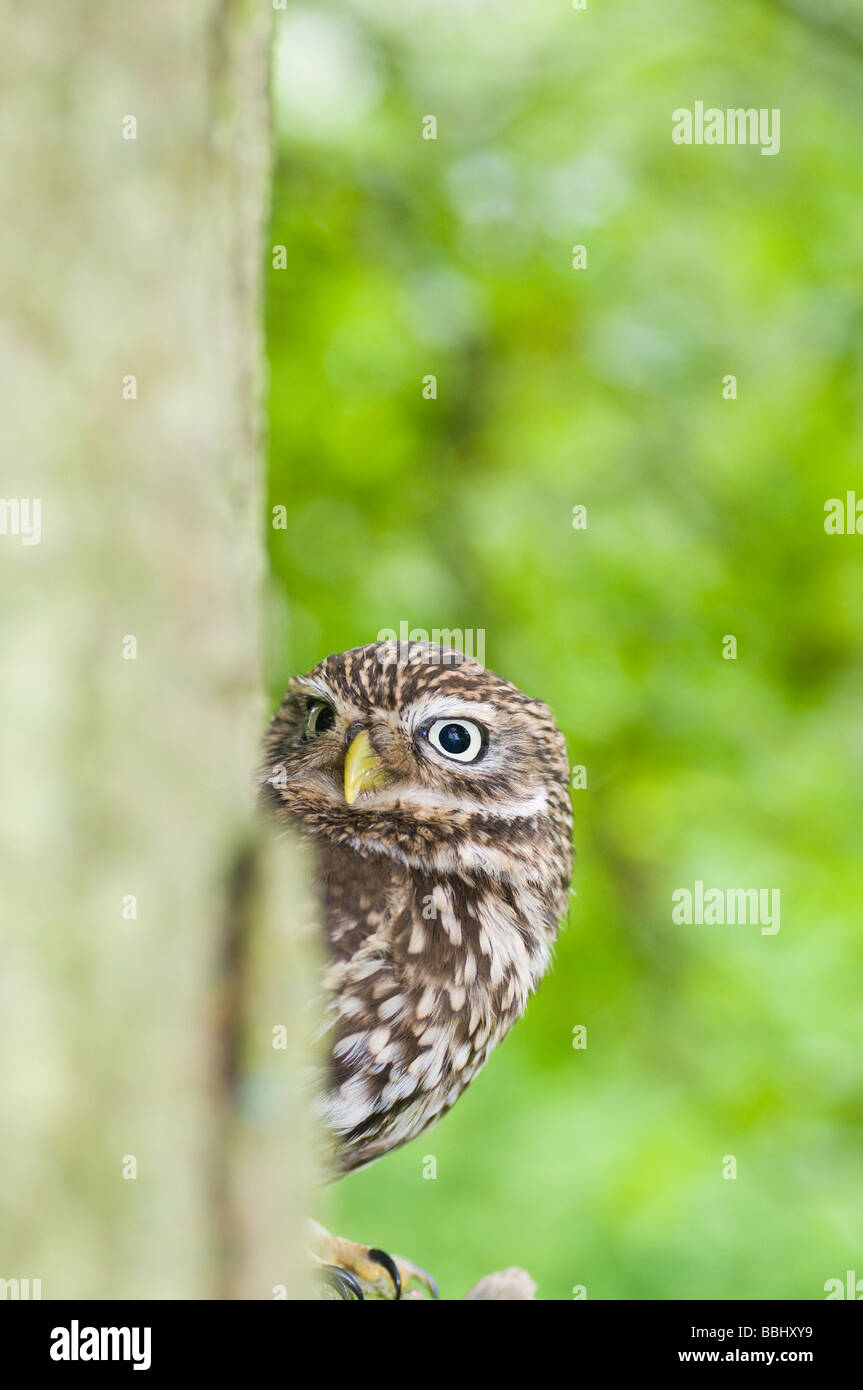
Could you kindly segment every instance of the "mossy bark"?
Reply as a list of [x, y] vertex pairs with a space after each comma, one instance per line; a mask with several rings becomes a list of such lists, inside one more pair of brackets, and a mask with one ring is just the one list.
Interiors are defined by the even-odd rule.
[[[262, 1297], [298, 1289], [298, 1232], [309, 1168], [296, 1099], [297, 1002], [304, 994], [299, 927], [304, 918], [302, 872], [285, 846], [275, 860], [256, 844], [250, 792], [262, 711], [258, 664], [258, 588], [262, 571], [261, 268], [270, 158], [269, 71], [271, 7], [228, 0], [151, 0], [122, 6], [79, 0], [50, 13], [18, 4], [3, 47], [1, 262], [7, 284], [0, 379], [4, 436], [0, 498], [40, 504], [42, 534], [25, 536], [8, 506], [0, 546], [3, 671], [0, 680], [0, 895], [2, 902], [3, 1183], [0, 1187], [0, 1277], [42, 1279], [42, 1297]], [[286, 1047], [273, 1048], [273, 1031], [284, 1024]]]

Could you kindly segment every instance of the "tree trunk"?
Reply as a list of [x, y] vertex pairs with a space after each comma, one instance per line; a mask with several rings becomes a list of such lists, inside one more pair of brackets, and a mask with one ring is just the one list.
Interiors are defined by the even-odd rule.
[[[41, 1297], [261, 1297], [297, 1294], [297, 1233], [307, 1166], [296, 1111], [296, 1001], [305, 993], [296, 937], [304, 916], [294, 859], [262, 857], [251, 828], [251, 788], [262, 709], [258, 673], [258, 589], [261, 573], [261, 241], [269, 172], [269, 4], [234, 0], [140, 0], [121, 6], [77, 0], [45, 12], [18, 3], [2, 53], [0, 260], [7, 280], [0, 385], [5, 447], [0, 473], [0, 598], [3, 640], [0, 835], [3, 1182], [0, 1186], [0, 1278], [41, 1280]], [[278, 1026], [287, 1025], [287, 1047], [272, 1046]]]

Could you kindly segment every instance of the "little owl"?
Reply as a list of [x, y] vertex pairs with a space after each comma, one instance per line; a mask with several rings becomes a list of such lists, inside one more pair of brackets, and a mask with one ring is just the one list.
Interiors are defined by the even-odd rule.
[[[449, 1110], [524, 1009], [545, 971], [568, 897], [571, 868], [571, 816], [565, 743], [549, 709], [462, 653], [430, 643], [387, 642], [360, 647], [322, 660], [308, 675], [295, 678], [267, 732], [262, 780], [264, 805], [274, 817], [299, 829], [314, 851], [329, 962], [326, 973], [328, 1065], [317, 1089], [316, 1110], [327, 1139], [325, 1167], [330, 1179], [358, 1169], [423, 1133]], [[333, 1268], [330, 1277], [343, 1296], [381, 1288], [384, 1270], [399, 1297], [409, 1278], [423, 1272], [378, 1250], [333, 1239], [316, 1227], [319, 1256]]]

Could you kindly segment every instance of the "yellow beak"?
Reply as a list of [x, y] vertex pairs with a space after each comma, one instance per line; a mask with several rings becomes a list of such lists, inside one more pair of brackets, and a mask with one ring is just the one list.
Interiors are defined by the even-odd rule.
[[352, 805], [362, 791], [378, 787], [388, 780], [389, 775], [371, 745], [368, 731], [362, 731], [355, 737], [348, 750], [345, 762], [344, 775], [344, 790], [346, 804]]

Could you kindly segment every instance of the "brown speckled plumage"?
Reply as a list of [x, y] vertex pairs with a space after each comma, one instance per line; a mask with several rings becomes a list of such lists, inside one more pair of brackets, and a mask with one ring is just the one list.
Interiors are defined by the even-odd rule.
[[[571, 817], [565, 744], [549, 710], [467, 656], [428, 644], [372, 644], [326, 658], [306, 676], [295, 679], [267, 733], [262, 777], [263, 801], [273, 816], [299, 827], [314, 845], [330, 956], [327, 972], [329, 1068], [316, 1103], [331, 1144], [327, 1162], [332, 1177], [359, 1168], [421, 1133], [449, 1109], [521, 1012], [543, 974], [567, 903], [571, 864]], [[377, 779], [347, 804], [345, 769], [348, 748], [365, 731]], [[435, 739], [474, 740], [473, 726], [482, 731], [482, 752], [470, 763], [447, 756]]]

